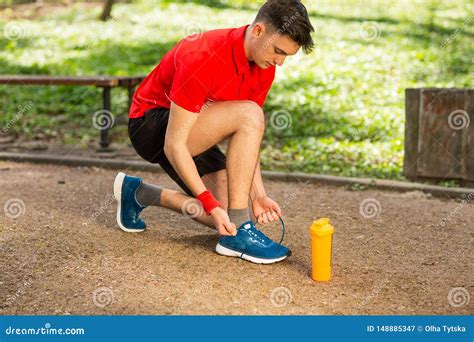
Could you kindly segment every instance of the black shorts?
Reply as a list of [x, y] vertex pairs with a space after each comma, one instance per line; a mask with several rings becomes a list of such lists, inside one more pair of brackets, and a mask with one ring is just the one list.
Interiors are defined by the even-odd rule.
[[[189, 195], [195, 197], [179, 176], [170, 163], [164, 152], [164, 144], [170, 109], [164, 108], [156, 108], [147, 111], [144, 116], [137, 118], [133, 118], [129, 120], [128, 129], [130, 139], [135, 150], [144, 159], [155, 164], [159, 164], [172, 179]], [[226, 156], [217, 145], [194, 157], [193, 158], [200, 176], [226, 169]]]

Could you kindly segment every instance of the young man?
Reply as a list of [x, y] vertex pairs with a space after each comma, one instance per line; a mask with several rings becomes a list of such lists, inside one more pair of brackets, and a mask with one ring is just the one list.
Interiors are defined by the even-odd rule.
[[[148, 206], [160, 206], [180, 212], [192, 211], [192, 206], [202, 205], [201, 212], [193, 214], [194, 219], [210, 227], [215, 227], [221, 236], [215, 250], [220, 254], [239, 257], [257, 263], [271, 263], [280, 261], [291, 255], [288, 248], [272, 241], [255, 227], [249, 212], [262, 224], [278, 220], [282, 213], [277, 203], [266, 195], [260, 171], [259, 149], [265, 126], [262, 107], [274, 79], [276, 65], [282, 66], [287, 56], [295, 55], [302, 46], [307, 54], [315, 47], [310, 33], [314, 31], [306, 9], [300, 0], [269, 0], [261, 7], [253, 24], [238, 28], [215, 30], [185, 38], [163, 57], [160, 63], [141, 84], [136, 91], [130, 111], [129, 134], [133, 145], [138, 154], [149, 162], [159, 164], [187, 194], [145, 183], [139, 178], [119, 173], [114, 182], [114, 193], [118, 203], [117, 219], [120, 227], [127, 232], [142, 232], [146, 226], [139, 216], [142, 210]], [[226, 158], [216, 144], [230, 137]]]

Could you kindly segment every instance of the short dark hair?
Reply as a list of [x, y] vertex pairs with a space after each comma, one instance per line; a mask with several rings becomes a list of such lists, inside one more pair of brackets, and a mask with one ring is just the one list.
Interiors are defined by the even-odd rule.
[[307, 54], [311, 52], [314, 48], [314, 43], [310, 33], [315, 31], [314, 30], [309, 18], [306, 8], [300, 0], [268, 0], [260, 9], [254, 22], [262, 21], [270, 25], [280, 34], [286, 35], [288, 36], [299, 45], [303, 47], [304, 52]]

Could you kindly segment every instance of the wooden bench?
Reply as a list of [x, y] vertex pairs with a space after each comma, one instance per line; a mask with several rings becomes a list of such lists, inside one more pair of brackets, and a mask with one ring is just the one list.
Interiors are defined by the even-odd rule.
[[[121, 76], [62, 76], [35, 75], [0, 75], [0, 84], [7, 85], [54, 85], [77, 86], [94, 86], [102, 89], [103, 99], [103, 104], [102, 108], [105, 113], [110, 113], [111, 107], [111, 89], [115, 87], [122, 87], [128, 89], [129, 105], [131, 105], [132, 98], [135, 88], [144, 78], [144, 76], [123, 77]], [[109, 131], [110, 127], [101, 128], [100, 139], [100, 146], [99, 151], [110, 151], [109, 147], [110, 143], [109, 138]]]

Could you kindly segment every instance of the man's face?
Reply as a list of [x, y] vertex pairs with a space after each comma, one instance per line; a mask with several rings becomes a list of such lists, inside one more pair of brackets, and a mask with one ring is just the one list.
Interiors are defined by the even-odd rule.
[[251, 46], [252, 51], [251, 53], [253, 60], [260, 68], [265, 69], [275, 65], [282, 66], [287, 56], [295, 55], [301, 47], [287, 35], [281, 35], [275, 30], [263, 23], [256, 23], [251, 30], [252, 41]]

